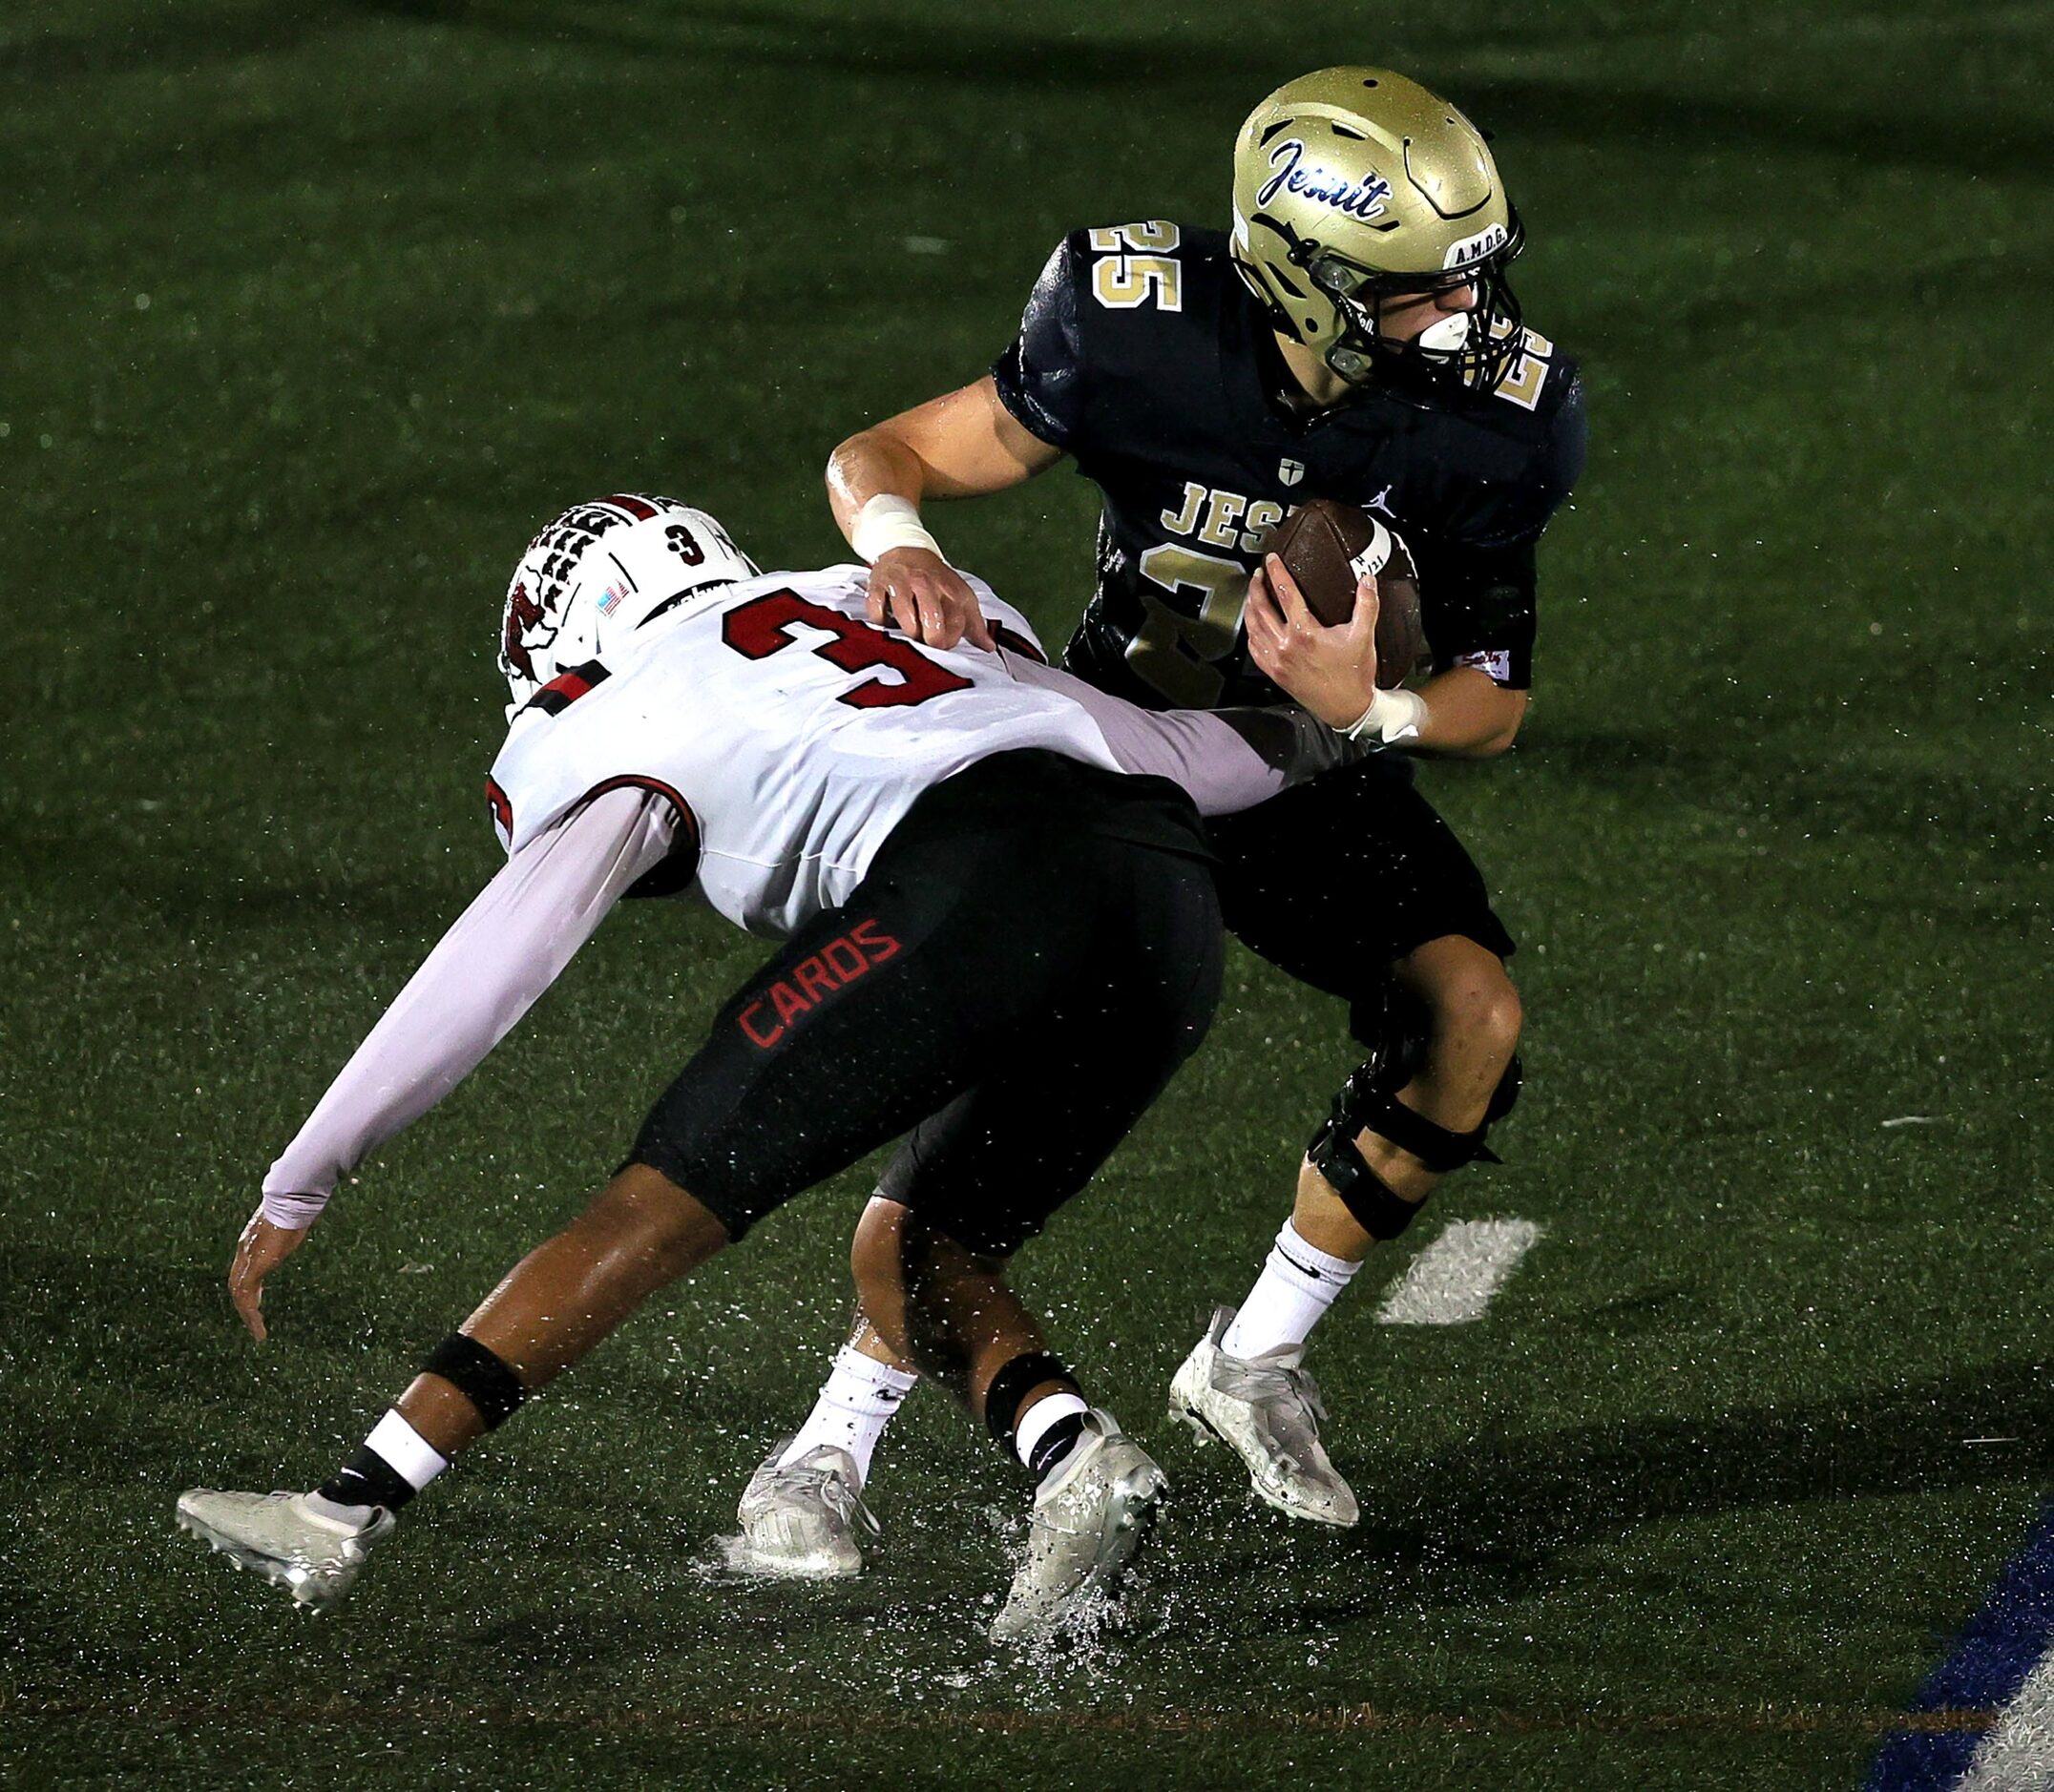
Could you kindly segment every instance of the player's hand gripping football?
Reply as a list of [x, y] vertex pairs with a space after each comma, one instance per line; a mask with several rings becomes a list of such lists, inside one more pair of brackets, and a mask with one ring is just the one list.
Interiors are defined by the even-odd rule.
[[1372, 576], [1358, 580], [1353, 613], [1344, 625], [1325, 626], [1310, 612], [1296, 584], [1279, 557], [1270, 553], [1251, 578], [1244, 616], [1250, 656], [1259, 669], [1304, 708], [1332, 728], [1345, 729], [1356, 721], [1373, 700], [1376, 689], [1376, 632], [1379, 610], [1376, 580]]
[[880, 554], [872, 565], [869, 588], [869, 617], [873, 624], [894, 626], [914, 640], [944, 650], [966, 638], [974, 645], [989, 651], [996, 646], [974, 592], [963, 578], [937, 554], [922, 548], [896, 548]]
[[260, 1207], [241, 1233], [227, 1281], [233, 1305], [254, 1338], [261, 1343], [268, 1337], [262, 1310], [264, 1278], [296, 1249], [307, 1235], [305, 1229], [285, 1229], [266, 1220]]

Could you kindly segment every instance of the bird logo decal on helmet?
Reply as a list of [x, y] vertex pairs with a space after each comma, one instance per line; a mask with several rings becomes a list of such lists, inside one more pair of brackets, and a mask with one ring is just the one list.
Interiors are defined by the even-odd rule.
[[509, 717], [566, 667], [627, 650], [633, 633], [691, 596], [758, 575], [758, 569], [735, 545], [716, 518], [668, 497], [618, 493], [568, 509], [534, 537], [512, 575], [504, 606], [498, 660], [513, 700]]

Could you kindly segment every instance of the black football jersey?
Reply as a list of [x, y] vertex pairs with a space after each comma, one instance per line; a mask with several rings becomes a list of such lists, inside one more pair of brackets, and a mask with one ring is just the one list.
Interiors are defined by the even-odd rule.
[[1279, 694], [1249, 662], [1240, 617], [1247, 582], [1268, 532], [1292, 506], [1321, 496], [1379, 513], [1404, 534], [1419, 566], [1423, 618], [1436, 670], [1474, 664], [1509, 688], [1529, 686], [1535, 620], [1535, 544], [1582, 468], [1585, 421], [1577, 364], [1531, 329], [1519, 361], [1490, 394], [1368, 387], [1329, 410], [1295, 417], [1273, 396], [1291, 383], [1266, 314], [1231, 267], [1225, 233], [1152, 222], [1074, 232], [1052, 254], [1027, 304], [1018, 337], [992, 368], [1001, 402], [1033, 435], [1069, 453], [1103, 494], [1096, 592], [1065, 656], [1071, 668], [1104, 688], [1146, 704], [1196, 707], [1277, 700]]

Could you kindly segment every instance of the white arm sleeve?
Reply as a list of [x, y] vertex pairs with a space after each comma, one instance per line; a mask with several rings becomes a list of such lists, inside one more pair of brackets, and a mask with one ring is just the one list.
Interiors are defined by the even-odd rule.
[[667, 802], [639, 788], [620, 788], [597, 798], [515, 852], [438, 943], [347, 1063], [263, 1181], [262, 1213], [275, 1226], [303, 1230], [317, 1219], [340, 1177], [440, 1100], [471, 1072], [542, 995], [626, 890], [668, 853], [677, 820]]
[[1088, 712], [1122, 772], [1163, 776], [1184, 787], [1202, 815], [1220, 815], [1250, 807], [1292, 785], [1363, 754], [1356, 743], [1337, 738], [1289, 704], [1272, 710], [1151, 711], [1100, 691], [1067, 672], [1009, 653], [1006, 666], [1016, 680], [1058, 691]]

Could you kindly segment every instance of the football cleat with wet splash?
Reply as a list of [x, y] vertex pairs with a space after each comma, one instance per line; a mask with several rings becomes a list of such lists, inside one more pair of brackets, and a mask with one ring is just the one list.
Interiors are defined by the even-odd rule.
[[1203, 1441], [1217, 1437], [1233, 1448], [1249, 1470], [1253, 1490], [1268, 1505], [1289, 1514], [1337, 1527], [1354, 1526], [1359, 1518], [1359, 1503], [1319, 1442], [1318, 1421], [1327, 1417], [1316, 1382], [1301, 1366], [1304, 1345], [1270, 1350], [1249, 1360], [1228, 1356], [1219, 1343], [1235, 1316], [1234, 1308], [1216, 1308], [1211, 1326], [1180, 1367], [1170, 1385], [1169, 1414], [1184, 1421]]
[[991, 1627], [992, 1641], [1003, 1644], [1041, 1641], [1089, 1622], [1104, 1607], [1144, 1539], [1167, 1482], [1159, 1467], [1107, 1412], [1094, 1408], [1086, 1414], [1078, 1443], [1037, 1491], [1025, 1560], [1016, 1573], [1007, 1600]]
[[786, 1467], [779, 1460], [792, 1440], [786, 1437], [774, 1447], [748, 1482], [737, 1511], [743, 1532], [728, 1546], [729, 1572], [761, 1576], [800, 1579], [840, 1578], [860, 1574], [865, 1565], [860, 1537], [878, 1538], [882, 1529], [861, 1499], [861, 1476], [851, 1453], [831, 1445], [817, 1446]]
[[359, 1527], [310, 1511], [306, 1494], [279, 1490], [268, 1494], [193, 1488], [179, 1496], [176, 1511], [178, 1527], [227, 1556], [237, 1569], [253, 1569], [273, 1584], [286, 1588], [297, 1602], [318, 1613], [334, 1608], [348, 1594], [371, 1548], [394, 1530], [394, 1515], [381, 1506]]

